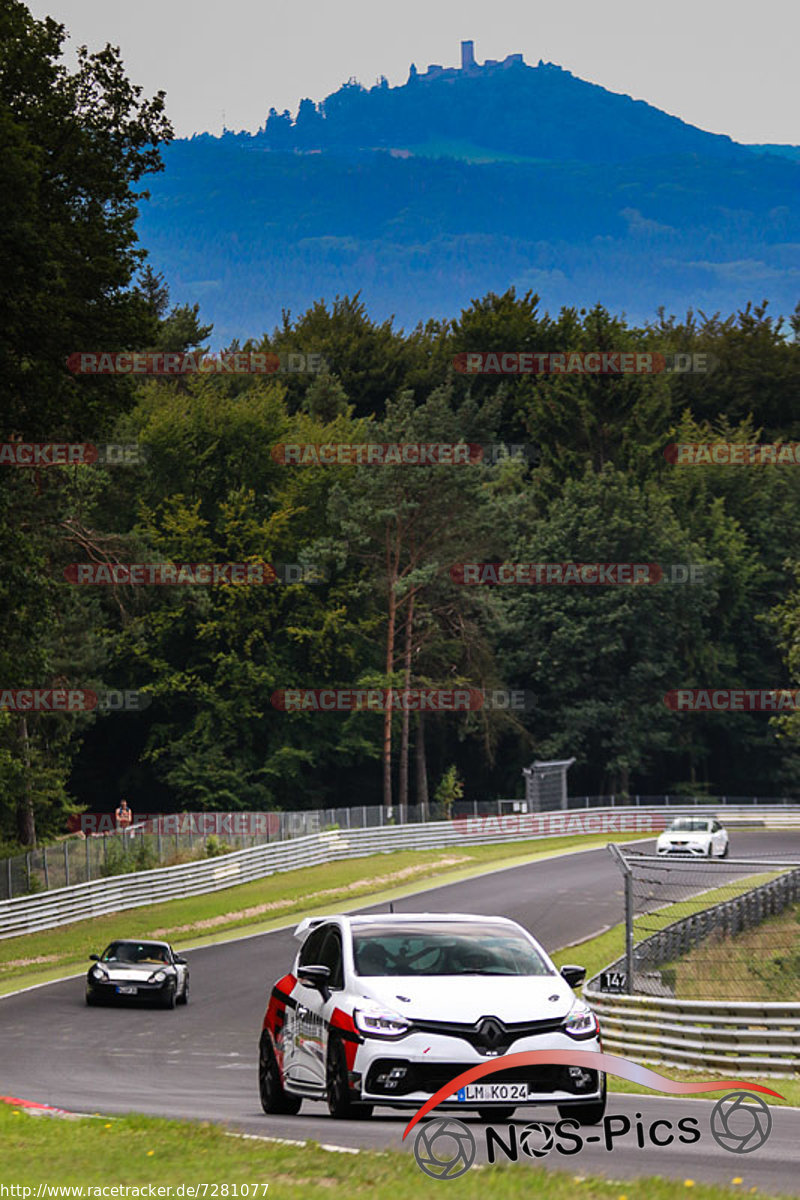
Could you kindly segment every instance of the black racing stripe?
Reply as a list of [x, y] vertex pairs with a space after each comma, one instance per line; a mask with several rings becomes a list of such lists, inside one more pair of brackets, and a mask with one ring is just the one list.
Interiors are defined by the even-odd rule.
[[291, 1008], [297, 1008], [297, 1001], [290, 995], [282, 991], [276, 986], [274, 986], [271, 993], [272, 997], [282, 1001], [287, 1006]]
[[327, 1029], [335, 1032], [342, 1040], [354, 1042], [361, 1045], [365, 1039], [356, 1032], [343, 1029], [338, 1026], [331, 1024], [331, 1022], [325, 1022]]

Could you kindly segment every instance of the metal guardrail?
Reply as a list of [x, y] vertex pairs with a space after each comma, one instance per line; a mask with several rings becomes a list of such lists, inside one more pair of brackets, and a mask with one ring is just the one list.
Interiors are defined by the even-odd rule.
[[[454, 820], [346, 830], [334, 830], [245, 849], [214, 858], [101, 879], [0, 902], [0, 939], [50, 928], [87, 918], [182, 897], [216, 891], [283, 871], [377, 853], [413, 849], [437, 849], [459, 846], [533, 841], [552, 836], [658, 832], [663, 828], [668, 815], [658, 810], [593, 809], [588, 811], [459, 818]], [[780, 808], [762, 813], [765, 822], [780, 829], [800, 822], [800, 814]]]
[[599, 991], [600, 974], [624, 970], [625, 957], [618, 959], [584, 986], [583, 995], [600, 1017], [604, 1049], [647, 1062], [656, 1062], [675, 1067], [758, 1072], [763, 1075], [790, 1077], [800, 1073], [800, 1003], [684, 1000], [671, 996], [656, 965], [675, 960], [717, 932], [732, 935], [754, 927], [800, 899], [800, 868], [678, 921], [647, 938], [634, 949], [634, 987], [645, 994], [618, 994]]
[[[426, 810], [415, 806], [387, 810], [381, 805], [357, 805], [351, 807], [251, 814], [263, 818], [266, 829], [263, 833], [237, 831], [235, 820], [219, 829], [201, 832], [183, 819], [192, 814], [165, 814], [162, 828], [151, 832], [152, 822], [135, 826], [126, 833], [110, 831], [84, 837], [77, 834], [48, 846], [0, 860], [0, 901], [126, 873], [137, 855], [144, 855], [137, 864], [140, 870], [202, 856], [210, 835], [234, 850], [310, 835], [335, 827], [350, 830], [435, 822], [447, 815], [434, 804]], [[743, 809], [756, 824], [770, 808], [800, 813], [800, 801], [786, 798], [730, 797], [709, 798], [674, 796], [614, 795], [604, 796], [567, 797], [567, 809], [546, 809], [553, 813], [614, 808], [621, 812], [632, 809], [669, 809], [670, 815], [725, 807], [726, 819]], [[455, 802], [450, 816], [461, 819], [492, 816], [511, 817], [531, 812], [525, 800], [504, 800]], [[238, 818], [247, 814], [223, 814]]]
[[726, 1073], [730, 1071], [748, 1072], [779, 1077], [793, 1077], [800, 1073], [800, 1003], [687, 1001], [642, 996], [618, 995], [597, 992], [587, 985], [582, 993], [600, 1018], [604, 1050], [642, 1061], [687, 1069], [700, 1069]]

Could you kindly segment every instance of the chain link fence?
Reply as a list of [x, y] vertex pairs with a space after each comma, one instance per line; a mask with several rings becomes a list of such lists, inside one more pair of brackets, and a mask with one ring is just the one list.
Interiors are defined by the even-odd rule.
[[[526, 799], [456, 802], [448, 812], [440, 805], [386, 809], [381, 805], [359, 805], [345, 808], [262, 813], [178, 814], [163, 817], [155, 827], [151, 821], [123, 833], [74, 835], [28, 853], [0, 860], [0, 901], [120, 874], [196, 860], [226, 852], [336, 829], [355, 830], [473, 816], [498, 816], [531, 811]], [[568, 810], [615, 807], [691, 807], [698, 804], [720, 806], [798, 806], [800, 802], [787, 798], [725, 797], [711, 799], [704, 797], [621, 795], [613, 796], [574, 796], [567, 799]], [[237, 818], [260, 817], [259, 831], [237, 832]], [[217, 832], [199, 832], [203, 827], [201, 820], [188, 821], [186, 818], [216, 817]], [[758, 812], [748, 824], [759, 825]]]
[[624, 878], [626, 954], [598, 976], [600, 990], [699, 1001], [732, 999], [758, 1001], [796, 1000], [800, 995], [800, 860], [765, 855], [755, 859], [705, 858], [694, 860], [643, 855], [614, 846], [613, 851]]

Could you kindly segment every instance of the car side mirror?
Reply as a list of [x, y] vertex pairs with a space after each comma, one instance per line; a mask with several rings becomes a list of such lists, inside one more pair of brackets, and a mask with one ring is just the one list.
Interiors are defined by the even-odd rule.
[[93, 953], [89, 955], [89, 959], [93, 961], [100, 961], [100, 957], [98, 953]]
[[174, 963], [180, 965], [187, 965], [187, 961], [183, 956], [174, 955], [173, 958]]
[[571, 987], [575, 987], [583, 984], [586, 976], [586, 968], [578, 965], [564, 965], [560, 970], [560, 974]]
[[329, 983], [331, 972], [330, 967], [323, 965], [309, 965], [298, 968], [298, 977], [301, 982], [319, 991], [326, 1001], [330, 994]]

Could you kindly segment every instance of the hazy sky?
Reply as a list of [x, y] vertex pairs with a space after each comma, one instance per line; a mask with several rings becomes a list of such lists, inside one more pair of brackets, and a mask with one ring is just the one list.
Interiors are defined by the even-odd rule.
[[528, 64], [549, 60], [592, 82], [651, 103], [702, 128], [746, 142], [800, 143], [800, 5], [794, 0], [564, 0], [539, 6], [526, 0], [304, 0], [28, 0], [35, 16], [51, 15], [66, 25], [74, 43], [98, 48], [108, 41], [121, 47], [128, 74], [148, 95], [163, 88], [176, 134], [221, 130], [223, 121], [229, 129], [258, 129], [271, 106], [294, 111], [304, 95], [318, 101], [352, 76], [368, 87], [383, 73], [393, 86], [405, 82], [412, 60], [423, 71], [429, 62], [458, 65], [461, 39], [473, 38], [477, 61], [522, 51]]

